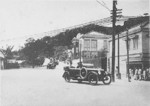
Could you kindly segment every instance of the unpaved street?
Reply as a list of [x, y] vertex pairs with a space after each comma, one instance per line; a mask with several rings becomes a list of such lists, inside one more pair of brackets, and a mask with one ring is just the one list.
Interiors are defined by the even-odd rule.
[[1, 76], [1, 96], [0, 94], [1, 102], [1, 106], [150, 106], [150, 82], [146, 81], [137, 81], [127, 82], [127, 79], [118, 80], [117, 79], [115, 83], [111, 83], [110, 85], [105, 85], [101, 82], [100, 81], [98, 85], [94, 86], [89, 85], [88, 82], [78, 83], [75, 80], [70, 83], [65, 82], [63, 78], [62, 79], [63, 69], [63, 65], [61, 62], [60, 65], [53, 70], [47, 69], [44, 67], [31, 69], [33, 68], [22, 69], [18, 69], [4, 70], [0, 72]]

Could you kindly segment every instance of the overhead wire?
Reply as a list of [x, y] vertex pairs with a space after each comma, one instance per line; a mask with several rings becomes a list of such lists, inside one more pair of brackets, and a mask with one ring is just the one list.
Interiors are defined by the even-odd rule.
[[[104, 1], [101, 0], [101, 2], [100, 1], [96, 0], [100, 5], [107, 9], [108, 11], [111, 12], [111, 10], [106, 6], [106, 3]], [[102, 2], [102, 3], [101, 3]]]
[[[74, 25], [73, 27], [69, 27], [70, 30], [71, 28], [77, 27], [77, 26], [87, 25], [88, 23], [94, 23], [98, 21], [98, 23], [102, 24], [106, 22], [103, 22], [104, 21], [104, 19], [101, 20], [97, 20], [92, 22], [88, 22], [83, 24], [80, 24], [80, 25]], [[111, 12], [111, 10], [106, 6], [106, 3], [103, 0], [101, 0], [101, 2], [100, 1], [96, 0], [102, 6], [107, 9], [108, 11]], [[67, 28], [61, 28], [61, 29], [53, 30], [53, 31], [49, 31], [45, 33], [50, 33], [51, 34], [52, 32], [61, 32], [64, 31], [65, 29], [68, 29], [68, 27]], [[14, 40], [14, 38], [9, 38], [10, 39], [0, 40], [1, 42], [6, 42], [11, 40]], [[19, 39], [26, 38], [25, 36], [19, 37]], [[30, 36], [35, 36], [36, 35], [37, 36], [37, 34], [31, 35]], [[38, 34], [38, 35], [41, 35], [41, 34]], [[101, 3], [101, 2], [103, 2]]]

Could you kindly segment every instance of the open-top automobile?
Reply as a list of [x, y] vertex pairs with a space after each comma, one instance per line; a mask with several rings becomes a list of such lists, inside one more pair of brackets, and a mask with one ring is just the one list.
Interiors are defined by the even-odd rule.
[[95, 85], [99, 82], [97, 81], [101, 81], [106, 85], [107, 85], [111, 83], [111, 74], [106, 71], [103, 70], [105, 69], [97, 68], [93, 68], [81, 67], [75, 68], [77, 67], [72, 67], [66, 66], [65, 68], [64, 66], [64, 71], [65, 71], [63, 75], [63, 79], [64, 77], [65, 81], [70, 82], [72, 80], [77, 80], [78, 82], [87, 81], [91, 84], [93, 85], [93, 84]]

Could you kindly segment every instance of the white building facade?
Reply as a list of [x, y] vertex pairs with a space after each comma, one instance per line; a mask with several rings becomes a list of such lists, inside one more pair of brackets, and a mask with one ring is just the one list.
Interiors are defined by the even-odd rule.
[[[140, 68], [149, 67], [150, 65], [150, 33], [149, 35], [150, 26], [149, 28], [150, 25], [148, 21], [141, 24], [135, 26], [127, 30], [129, 31], [125, 31], [119, 34], [119, 54], [120, 62], [119, 60], [120, 69], [120, 73], [125, 75], [126, 74], [127, 74], [127, 42], [127, 35], [128, 33], [128, 38], [129, 56], [129, 67], [132, 68]], [[112, 59], [112, 37], [109, 41], [108, 50], [109, 50], [108, 55], [107, 68], [110, 72], [111, 71]], [[116, 46], [115, 44], [115, 67], [118, 66], [118, 37], [116, 34], [115, 42]]]
[[[74, 51], [74, 53], [79, 54], [76, 56], [80, 56], [81, 55], [83, 63], [89, 63], [94, 64], [94, 67], [100, 67], [105, 69], [107, 64], [107, 59], [106, 55], [105, 57], [100, 56], [101, 51], [107, 51], [108, 44], [108, 40], [110, 37], [110, 35], [102, 34], [104, 33], [94, 32], [89, 32], [91, 33], [83, 34], [78, 34], [76, 39], [75, 37], [73, 40], [74, 48], [75, 53]], [[106, 61], [104, 61], [105, 58]], [[103, 60], [103, 64], [102, 63]]]

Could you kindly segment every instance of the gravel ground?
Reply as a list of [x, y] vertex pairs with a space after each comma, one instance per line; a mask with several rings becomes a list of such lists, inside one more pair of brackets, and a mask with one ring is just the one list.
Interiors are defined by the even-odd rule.
[[117, 80], [109, 85], [105, 85], [101, 82], [98, 83], [98, 85], [94, 86], [88, 84], [88, 82], [78, 83], [75, 81], [71, 81], [71, 83], [66, 83], [62, 77], [64, 64], [60, 63], [54, 70], [46, 69], [45, 67], [39, 68], [34, 68], [18, 69], [4, 70], [0, 72], [1, 78], [0, 76], [1, 82], [1, 91], [0, 100], [1, 106], [150, 106], [150, 82], [148, 81], [136, 81], [128, 82], [126, 78], [124, 78], [121, 80]]

